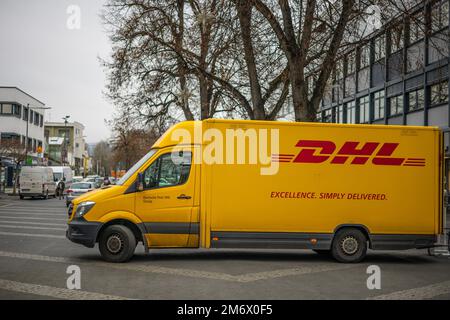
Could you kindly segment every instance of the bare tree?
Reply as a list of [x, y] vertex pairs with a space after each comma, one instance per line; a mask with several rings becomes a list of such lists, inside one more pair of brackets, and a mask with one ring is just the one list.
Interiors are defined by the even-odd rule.
[[26, 158], [26, 151], [24, 145], [17, 139], [3, 139], [0, 143], [0, 157], [10, 158], [14, 162], [15, 166], [13, 181], [14, 179], [13, 191], [14, 196], [17, 191], [18, 180], [19, 178], [20, 166], [25, 162]]

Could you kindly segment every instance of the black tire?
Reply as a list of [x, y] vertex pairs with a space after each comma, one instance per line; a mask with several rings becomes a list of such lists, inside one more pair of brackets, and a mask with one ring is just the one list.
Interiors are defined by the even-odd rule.
[[134, 254], [135, 249], [137, 244], [136, 239], [132, 231], [128, 228], [122, 225], [111, 225], [106, 228], [99, 236], [99, 249], [102, 256], [105, 261], [111, 262], [120, 263], [129, 261]]
[[19, 195], [20, 200], [23, 200], [24, 198], [24, 196], [23, 195]]
[[367, 239], [364, 233], [359, 230], [355, 228], [346, 228], [338, 231], [335, 236], [333, 240], [332, 247], [331, 251], [332, 255], [337, 261], [345, 263], [357, 263], [361, 261], [365, 258], [367, 251]]
[[331, 250], [321, 249], [313, 249], [314, 252], [320, 255], [329, 255], [331, 252]]

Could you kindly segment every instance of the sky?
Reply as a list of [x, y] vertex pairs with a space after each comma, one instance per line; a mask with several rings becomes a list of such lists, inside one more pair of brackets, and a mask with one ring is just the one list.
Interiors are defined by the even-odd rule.
[[61, 121], [63, 116], [70, 115], [70, 121], [78, 121], [85, 126], [85, 138], [88, 143], [94, 143], [110, 137], [110, 131], [104, 120], [112, 117], [113, 107], [103, 94], [106, 84], [104, 70], [98, 58], [108, 58], [111, 46], [99, 15], [105, 0], [0, 0], [0, 86], [16, 86], [46, 104], [51, 110], [46, 111], [46, 119], [50, 121]]

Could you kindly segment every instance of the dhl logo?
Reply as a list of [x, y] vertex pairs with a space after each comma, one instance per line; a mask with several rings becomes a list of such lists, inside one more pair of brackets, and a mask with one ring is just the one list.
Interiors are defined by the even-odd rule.
[[303, 163], [323, 163], [329, 160], [331, 164], [347, 164], [351, 158], [350, 164], [357, 165], [364, 165], [371, 159], [372, 164], [376, 165], [393, 166], [425, 167], [425, 158], [400, 158], [392, 156], [400, 143], [386, 143], [368, 142], [364, 143], [351, 141], [345, 142], [338, 150], [335, 143], [331, 141], [313, 140], [299, 140], [295, 147], [302, 148], [297, 155], [293, 154], [272, 154], [272, 161], [276, 162]]

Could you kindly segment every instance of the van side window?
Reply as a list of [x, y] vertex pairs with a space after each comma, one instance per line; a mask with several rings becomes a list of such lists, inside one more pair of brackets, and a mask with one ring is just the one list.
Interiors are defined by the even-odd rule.
[[151, 164], [144, 172], [144, 189], [150, 189], [160, 187], [169, 187], [183, 184], [188, 180], [191, 166], [191, 152], [180, 151], [178, 152], [168, 153], [162, 155]]

